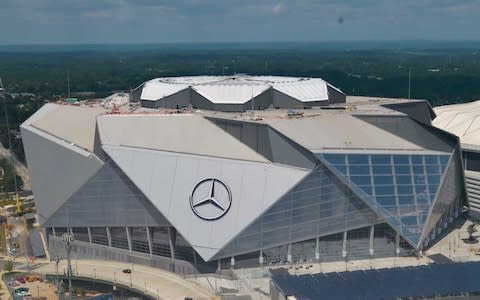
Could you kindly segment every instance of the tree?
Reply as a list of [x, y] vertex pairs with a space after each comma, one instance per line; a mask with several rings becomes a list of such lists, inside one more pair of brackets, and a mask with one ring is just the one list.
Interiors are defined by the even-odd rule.
[[5, 262], [4, 267], [4, 271], [7, 272], [11, 272], [13, 269], [13, 262], [11, 260], [7, 260], [9, 261]]

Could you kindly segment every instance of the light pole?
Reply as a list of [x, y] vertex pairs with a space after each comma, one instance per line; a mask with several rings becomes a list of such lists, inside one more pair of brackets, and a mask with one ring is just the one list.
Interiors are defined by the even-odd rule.
[[58, 265], [60, 261], [60, 257], [57, 255], [56, 254], [53, 258], [55, 262], [55, 267], [56, 279], [56, 283], [57, 293], [59, 293], [59, 280], [58, 269]]
[[132, 284], [132, 274], [134, 265], [132, 263], [132, 267], [130, 271], [130, 287], [134, 286]]
[[72, 298], [72, 286], [71, 279], [72, 275], [71, 258], [71, 251], [72, 245], [71, 245], [74, 239], [74, 237], [70, 230], [66, 230], [68, 231], [62, 235], [62, 241], [64, 241], [66, 250], [67, 252], [67, 272], [69, 291], [69, 299], [71, 300]]

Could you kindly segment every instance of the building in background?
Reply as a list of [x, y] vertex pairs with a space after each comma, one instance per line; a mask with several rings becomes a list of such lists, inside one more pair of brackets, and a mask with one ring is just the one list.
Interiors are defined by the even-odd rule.
[[469, 103], [440, 106], [434, 109], [437, 116], [433, 121], [433, 125], [441, 129], [452, 133], [460, 138], [465, 172], [465, 177], [468, 197], [469, 211], [469, 215], [476, 219], [480, 219], [480, 100]]
[[[181, 82], [171, 95], [183, 89], [185, 94], [176, 96], [170, 107], [176, 107], [181, 101], [197, 110], [158, 109], [140, 99], [142, 105], [111, 111], [104, 108], [48, 104], [23, 123], [21, 127], [40, 223], [45, 230], [51, 255], [64, 251], [61, 234], [70, 229], [75, 235], [74, 250], [78, 257], [118, 260], [146, 264], [183, 273], [284, 262], [337, 261], [416, 254], [434, 244], [438, 236], [459, 216], [466, 200], [460, 145], [457, 137], [431, 126], [432, 110], [426, 101], [345, 96], [342, 104], [325, 96], [330, 85], [324, 84], [324, 98], [314, 100], [329, 102], [314, 109], [273, 109], [237, 112], [237, 102], [244, 104], [252, 100], [230, 78], [190, 77], [191, 82], [230, 82], [207, 87], [209, 99], [230, 99], [229, 104], [221, 103], [207, 109], [190, 102], [197, 86], [185, 86], [186, 78], [170, 78], [168, 82]], [[318, 80], [287, 78], [290, 94], [311, 95], [317, 91], [304, 83]], [[157, 91], [150, 101], [165, 102], [165, 96]], [[146, 89], [147, 83], [141, 89], [144, 100], [155, 91]], [[267, 88], [262, 87], [256, 95], [265, 89], [276, 95], [275, 84]], [[241, 76], [242, 82], [259, 78]], [[276, 76], [269, 82], [282, 82]]]
[[154, 108], [193, 108], [226, 111], [239, 111], [286, 108], [308, 108], [336, 103], [345, 103], [346, 97], [344, 93], [320, 78], [298, 78], [292, 77], [235, 75], [233, 76], [201, 76], [156, 78], [144, 83], [131, 92], [131, 102], [140, 102], [143, 107]]

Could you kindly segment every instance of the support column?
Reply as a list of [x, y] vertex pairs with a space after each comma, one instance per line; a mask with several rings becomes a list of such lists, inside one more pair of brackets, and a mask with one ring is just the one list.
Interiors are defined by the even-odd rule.
[[126, 227], [125, 227], [127, 239], [128, 247], [129, 252], [132, 252], [132, 247], [131, 234], [131, 230], [128, 226]]
[[264, 263], [263, 250], [260, 250], [259, 259], [259, 265], [263, 266]]
[[232, 256], [230, 261], [230, 265], [232, 269], [234, 268], [235, 264], [235, 260], [234, 256]]
[[52, 234], [55, 238], [56, 236], [56, 234], [55, 227], [51, 227], [52, 231]]
[[291, 248], [291, 243], [288, 244], [287, 253], [287, 259], [288, 263], [292, 263], [292, 259]]
[[371, 225], [370, 230], [369, 251], [369, 255], [373, 257], [374, 255], [374, 225]]
[[147, 241], [148, 243], [150, 257], [151, 256], [153, 255], [152, 242], [153, 232], [150, 231], [150, 227], [146, 227]]
[[219, 258], [217, 261], [217, 271], [220, 271], [221, 269], [221, 261]]
[[342, 258], [345, 259], [346, 259], [347, 255], [347, 232], [346, 230], [343, 234], [343, 239], [342, 254]]
[[112, 243], [110, 229], [109, 227], [104, 228], [106, 229], [107, 238], [108, 242], [108, 246], [111, 247], [112, 247]]
[[398, 256], [399, 256], [400, 252], [400, 235], [397, 231], [395, 239], [395, 255]]
[[171, 254], [171, 260], [174, 261], [175, 257], [175, 250], [176, 236], [176, 232], [175, 228], [171, 227], [168, 227], [169, 243]]
[[89, 227], [87, 227], [87, 231], [89, 243], [91, 244], [93, 243], [92, 238], [91, 228]]
[[318, 237], [316, 238], [315, 247], [315, 260], [318, 261], [320, 260], [320, 251], [319, 246], [320, 246], [319, 244], [320, 242]]
[[193, 259], [194, 265], [197, 265], [197, 255], [195, 250], [193, 249], [192, 248], [193, 255]]

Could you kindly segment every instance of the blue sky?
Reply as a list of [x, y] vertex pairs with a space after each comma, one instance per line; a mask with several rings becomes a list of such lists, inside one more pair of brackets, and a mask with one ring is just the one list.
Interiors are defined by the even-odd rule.
[[147, 0], [0, 0], [0, 44], [103, 43], [164, 43], [187, 42], [296, 41], [362, 40], [480, 40], [480, 0], [289, 0]]

